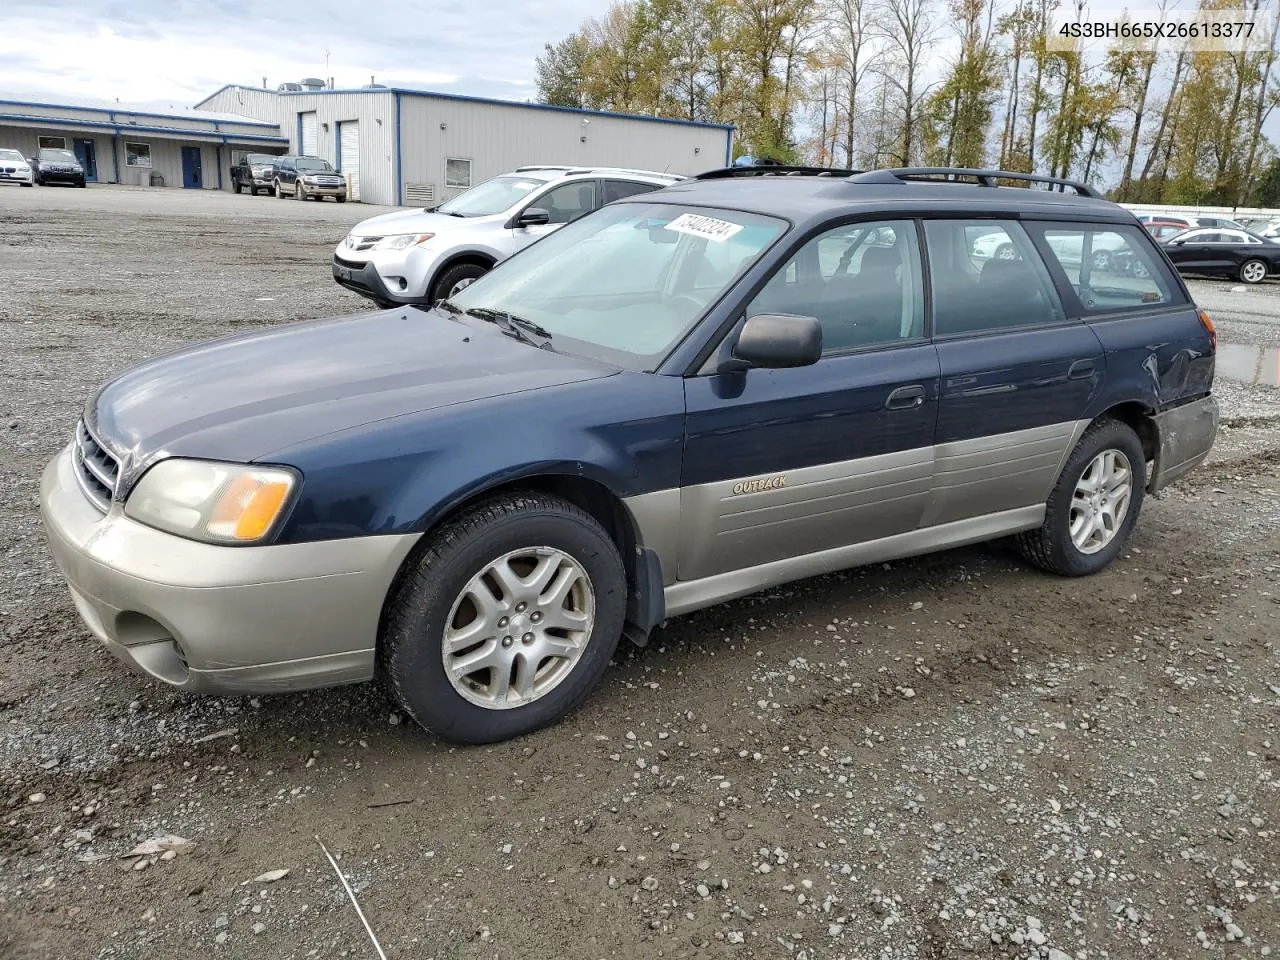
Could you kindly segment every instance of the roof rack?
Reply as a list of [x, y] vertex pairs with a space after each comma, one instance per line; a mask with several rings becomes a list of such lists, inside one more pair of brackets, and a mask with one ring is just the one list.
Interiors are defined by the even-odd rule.
[[983, 187], [999, 187], [1001, 180], [1048, 184], [1062, 193], [1071, 188], [1077, 195], [1094, 199], [1106, 199], [1100, 192], [1084, 183], [1061, 178], [1019, 172], [968, 168], [928, 167], [903, 167], [880, 169], [857, 175], [853, 181], [859, 183], [901, 183], [913, 180], [920, 180], [940, 182], [957, 182], [972, 181]]
[[743, 177], [811, 176], [815, 177], [846, 178], [863, 172], [857, 170], [807, 166], [779, 165], [773, 163], [747, 166], [734, 166], [709, 170], [694, 175], [689, 179], [702, 180]]

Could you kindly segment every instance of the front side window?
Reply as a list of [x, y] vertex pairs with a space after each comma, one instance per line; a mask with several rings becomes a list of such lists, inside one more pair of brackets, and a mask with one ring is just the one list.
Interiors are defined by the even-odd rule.
[[595, 205], [595, 186], [593, 181], [579, 181], [558, 186], [534, 200], [530, 206], [547, 210], [550, 224], [568, 224], [592, 211]]
[[747, 315], [788, 314], [817, 317], [822, 328], [824, 356], [923, 337], [924, 330], [923, 289], [919, 250], [914, 224], [909, 221], [882, 221], [845, 225], [826, 232], [807, 242], [769, 281], [748, 307]]
[[471, 159], [446, 158], [446, 186], [450, 188], [468, 188], [472, 187], [471, 176]]
[[1021, 225], [1011, 220], [926, 220], [925, 231], [931, 277], [935, 335], [940, 337], [1019, 328], [1059, 322], [1066, 318], [1046, 268]]
[[148, 168], [152, 166], [150, 144], [125, 142], [126, 166]]
[[438, 206], [437, 212], [460, 217], [483, 217], [505, 213], [535, 190], [543, 186], [545, 181], [537, 178], [514, 176], [501, 176], [486, 181]]
[[1029, 225], [1033, 233], [1039, 233], [1044, 246], [1065, 275], [1085, 311], [1104, 312], [1141, 306], [1171, 303], [1174, 299], [1177, 287], [1164, 264], [1151, 248], [1140, 227], [1122, 225], [1049, 224], [1037, 223]]
[[[786, 224], [774, 218], [742, 212], [651, 203], [631, 203], [605, 207], [548, 234], [450, 298], [450, 304], [465, 311], [497, 310], [535, 322], [551, 334], [553, 349], [599, 359], [632, 370], [652, 370], [738, 278], [786, 231]], [[701, 269], [709, 257], [719, 266], [713, 272]]]

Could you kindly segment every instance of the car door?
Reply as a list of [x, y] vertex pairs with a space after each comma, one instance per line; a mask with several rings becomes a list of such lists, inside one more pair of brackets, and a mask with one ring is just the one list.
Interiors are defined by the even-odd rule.
[[1208, 268], [1215, 273], [1233, 275], [1238, 272], [1240, 266], [1258, 252], [1249, 249], [1249, 236], [1242, 231], [1225, 229], [1219, 229], [1216, 241], [1208, 244]]
[[578, 180], [556, 186], [538, 195], [525, 204], [523, 210], [538, 208], [546, 210], [550, 219], [546, 224], [513, 228], [514, 251], [517, 251], [562, 226], [591, 212], [597, 205], [597, 190], [595, 180]]
[[[892, 221], [831, 229], [807, 241], [744, 307], [742, 319], [759, 314], [815, 315], [823, 327], [824, 353], [815, 365], [791, 369], [709, 372], [686, 379], [686, 433], [682, 477], [678, 578], [692, 580], [917, 530], [929, 501], [933, 468], [932, 442], [937, 413], [938, 353], [925, 336], [921, 256], [916, 228], [912, 221]], [[893, 244], [876, 245], [882, 229]], [[846, 261], [842, 255], [855, 241], [858, 245]]]
[[[1011, 220], [936, 219], [924, 221], [932, 290], [933, 336], [940, 363], [940, 402], [936, 436], [934, 493], [924, 523], [928, 526], [1030, 508], [1044, 502], [1066, 454], [1074, 443], [1090, 400], [1101, 385], [1105, 362], [1100, 342], [1086, 324], [1066, 314], [1045, 262], [1021, 225]], [[976, 226], [1003, 231], [1016, 256], [975, 262], [965, 238]], [[1092, 248], [1076, 237], [1061, 234], [1047, 244], [1068, 271], [1087, 274], [1092, 265]]]
[[1170, 258], [1181, 271], [1192, 272], [1209, 272], [1213, 270], [1216, 258], [1220, 253], [1215, 253], [1214, 247], [1220, 235], [1219, 231], [1211, 229], [1194, 229], [1174, 238], [1165, 246]]

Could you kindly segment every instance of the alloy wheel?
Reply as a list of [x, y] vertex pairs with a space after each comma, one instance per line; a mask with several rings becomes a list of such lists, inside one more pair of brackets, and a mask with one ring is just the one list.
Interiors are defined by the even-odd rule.
[[1092, 459], [1077, 482], [1070, 509], [1069, 529], [1072, 542], [1081, 553], [1092, 554], [1099, 552], [1110, 544], [1121, 528], [1128, 511], [1133, 489], [1133, 471], [1128, 458], [1122, 451], [1107, 448]]
[[447, 617], [441, 650], [446, 674], [453, 688], [467, 701], [488, 709], [500, 710], [526, 706], [551, 692], [573, 671], [590, 641], [595, 615], [595, 596], [591, 581], [583, 566], [566, 552], [550, 547], [529, 547], [509, 552], [489, 563], [464, 586]]

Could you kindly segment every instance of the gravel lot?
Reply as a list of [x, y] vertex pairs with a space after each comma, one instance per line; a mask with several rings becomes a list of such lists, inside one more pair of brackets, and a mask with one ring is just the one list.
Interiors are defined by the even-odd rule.
[[[999, 544], [820, 578], [671, 622], [645, 651], [625, 650], [585, 709], [557, 728], [494, 748], [454, 749], [404, 723], [372, 686], [241, 701], [189, 698], [128, 674], [82, 630], [43, 543], [36, 510], [37, 481], [95, 384], [132, 360], [229, 331], [364, 308], [328, 276], [330, 245], [373, 209], [178, 190], [0, 190], [0, 436], [4, 437], [0, 515], [0, 957], [372, 957], [374, 952], [315, 838], [338, 855], [389, 958], [670, 957], [799, 958], [1139, 958], [1280, 956], [1280, 430], [1280, 285], [1245, 291], [1224, 281], [1192, 284], [1221, 332], [1224, 426], [1211, 463], [1147, 506], [1128, 554], [1097, 578], [1068, 581], [1035, 573]], [[192, 842], [173, 855], [124, 856], [140, 842], [173, 833]]]

